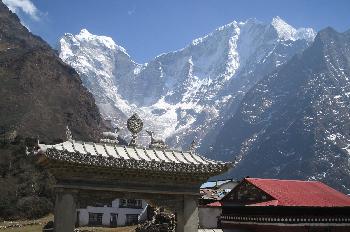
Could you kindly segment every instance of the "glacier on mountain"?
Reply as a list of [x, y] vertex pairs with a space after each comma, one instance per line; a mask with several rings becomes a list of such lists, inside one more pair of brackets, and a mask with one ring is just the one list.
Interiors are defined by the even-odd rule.
[[[233, 22], [219, 28], [205, 36], [194, 40], [185, 48], [172, 52], [162, 54], [145, 64], [139, 64], [132, 60], [124, 48], [116, 44], [111, 37], [94, 35], [84, 29], [77, 35], [67, 33], [59, 40], [59, 53], [62, 60], [73, 67], [80, 75], [84, 84], [93, 94], [103, 116], [110, 119], [121, 128], [124, 136], [128, 136], [125, 124], [126, 118], [137, 112], [145, 122], [146, 129], [154, 131], [157, 136], [164, 139], [173, 147], [187, 147], [194, 138], [200, 143], [205, 140], [206, 146], [210, 146], [211, 138], [215, 137], [215, 129], [222, 126], [227, 118], [233, 115], [245, 93], [263, 77], [287, 61], [294, 55], [305, 49], [313, 40], [316, 34], [314, 30], [309, 28], [295, 29], [277, 16], [270, 24], [251, 19], [244, 22]], [[145, 134], [141, 134], [141, 141], [146, 142], [149, 137]]]

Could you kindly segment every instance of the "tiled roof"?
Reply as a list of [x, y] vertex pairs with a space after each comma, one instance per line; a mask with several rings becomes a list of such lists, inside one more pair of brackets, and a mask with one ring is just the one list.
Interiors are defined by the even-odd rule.
[[185, 151], [185, 152], [174, 150], [164, 149], [138, 148], [140, 147], [126, 146], [109, 143], [95, 143], [70, 140], [65, 142], [53, 145], [40, 144], [41, 149], [37, 152], [52, 160], [57, 160], [72, 163], [121, 168], [128, 169], [136, 169], [157, 170], [175, 172], [186, 172], [219, 173], [227, 170], [233, 164], [211, 160], [190, 151]]
[[272, 197], [278, 201], [258, 203], [265, 205], [292, 206], [303, 206], [326, 207], [337, 207], [350, 206], [350, 197], [337, 191], [334, 189], [320, 182], [316, 181], [285, 180], [271, 179], [249, 178], [245, 178], [245, 181], [249, 182], [260, 189], [265, 192]]

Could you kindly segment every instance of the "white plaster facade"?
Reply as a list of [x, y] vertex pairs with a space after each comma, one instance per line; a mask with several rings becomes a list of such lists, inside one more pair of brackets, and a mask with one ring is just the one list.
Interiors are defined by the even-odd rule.
[[[117, 199], [113, 200], [110, 208], [106, 204], [104, 207], [100, 207], [88, 206], [87, 208], [83, 208], [77, 209], [77, 220], [79, 220], [79, 226], [87, 226], [92, 224], [89, 221], [89, 213], [98, 214], [102, 214], [102, 226], [110, 227], [123, 226], [127, 225], [127, 215], [138, 215], [138, 221], [142, 221], [146, 220], [147, 216], [147, 203], [143, 200], [139, 200], [143, 203], [140, 208], [128, 208], [127, 206], [121, 207], [120, 203], [121, 199]], [[112, 218], [112, 214], [116, 215], [116, 224], [111, 223], [113, 219]]]

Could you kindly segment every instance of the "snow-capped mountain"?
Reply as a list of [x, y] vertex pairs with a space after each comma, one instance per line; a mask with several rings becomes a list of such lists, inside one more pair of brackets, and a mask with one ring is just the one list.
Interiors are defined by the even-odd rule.
[[127, 117], [136, 111], [145, 122], [145, 126], [155, 132], [157, 136], [166, 139], [169, 145], [173, 147], [186, 147], [195, 138], [200, 142], [204, 137], [207, 145], [212, 142], [213, 135], [226, 119], [232, 116], [245, 93], [265, 75], [271, 72], [287, 61], [294, 55], [304, 50], [313, 40], [315, 36], [314, 30], [307, 28], [295, 29], [277, 16], [270, 24], [263, 23], [253, 19], [242, 22], [233, 22], [219, 28], [204, 37], [193, 40], [189, 45], [180, 50], [159, 55], [148, 63], [140, 64], [133, 61], [124, 48], [117, 45], [110, 37], [93, 35], [84, 28], [78, 35], [64, 34], [59, 43], [59, 50], [61, 59], [76, 69], [81, 76], [84, 84], [93, 94], [103, 116], [114, 120], [116, 124], [123, 128]]
[[294, 57], [279, 69], [265, 77], [246, 94], [235, 116], [226, 122], [224, 127], [219, 132], [213, 150], [213, 154], [220, 154], [220, 159], [231, 160], [235, 157], [239, 160], [239, 165], [227, 174], [238, 178], [246, 175], [273, 178], [303, 179], [310, 180], [320, 180], [346, 193], [350, 193], [350, 35], [350, 31], [341, 34], [331, 28], [327, 28], [319, 32], [313, 44], [300, 55]]

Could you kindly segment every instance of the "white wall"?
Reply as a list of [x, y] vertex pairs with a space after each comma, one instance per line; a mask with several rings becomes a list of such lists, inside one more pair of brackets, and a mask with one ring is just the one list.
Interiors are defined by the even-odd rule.
[[199, 207], [198, 215], [199, 217], [199, 227], [205, 229], [211, 229], [218, 228], [217, 221], [218, 221], [218, 217], [221, 215], [222, 209], [221, 207]]
[[86, 208], [82, 209], [78, 209], [76, 210], [80, 212], [79, 215], [79, 226], [84, 226], [88, 225], [89, 219], [89, 213], [103, 213], [102, 222], [103, 226], [110, 226], [110, 213], [114, 213], [118, 214], [117, 223], [118, 226], [124, 226], [126, 222], [126, 215], [129, 214], [141, 214], [144, 210], [144, 209], [147, 205], [147, 204], [143, 199], [142, 202], [142, 208], [140, 209], [128, 208], [119, 208], [119, 199], [115, 199], [112, 203], [112, 207], [106, 207], [108, 206], [100, 207], [95, 207], [89, 206]]

